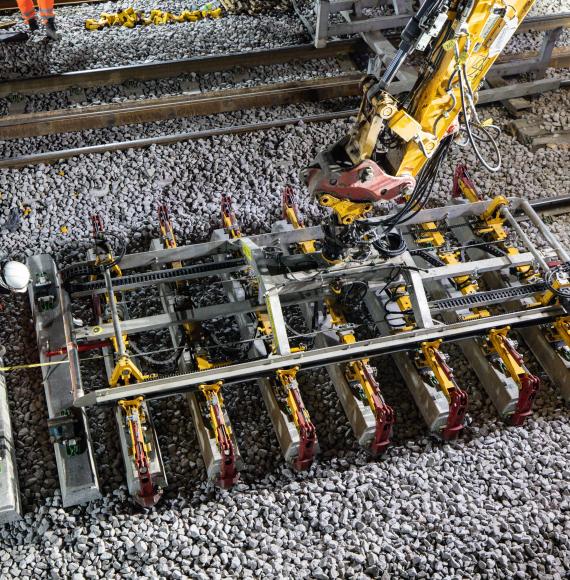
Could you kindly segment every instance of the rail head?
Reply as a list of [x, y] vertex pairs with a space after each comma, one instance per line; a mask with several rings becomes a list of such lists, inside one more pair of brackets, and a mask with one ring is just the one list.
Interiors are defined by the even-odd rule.
[[[200, 56], [178, 60], [75, 71], [54, 75], [0, 81], [0, 99], [12, 94], [43, 94], [67, 90], [73, 87], [88, 88], [120, 84], [132, 80], [145, 81], [173, 77], [194, 72], [207, 72], [227, 70], [235, 66], [256, 66], [277, 64], [294, 60], [307, 60], [368, 50], [365, 43], [360, 37], [356, 36], [348, 39], [328, 42], [326, 46], [318, 49], [312, 44], [279, 47], [268, 50], [257, 50], [217, 55]], [[533, 31], [538, 32], [570, 27], [570, 11], [557, 14], [527, 17], [518, 28], [517, 33]], [[14, 0], [0, 0], [0, 10], [16, 9]], [[77, 0], [60, 0], [57, 4], [76, 4], [86, 3]]]

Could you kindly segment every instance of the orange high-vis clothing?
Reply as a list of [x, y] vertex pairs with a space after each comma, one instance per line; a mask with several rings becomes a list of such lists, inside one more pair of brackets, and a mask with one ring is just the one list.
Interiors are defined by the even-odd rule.
[[35, 18], [36, 14], [34, 5], [33, 0], [16, 0], [20, 11], [25, 22], [25, 23], [29, 23], [30, 20]]
[[38, 3], [40, 14], [41, 19], [44, 24], [46, 24], [48, 19], [54, 17], [54, 0], [38, 0]]
[[[28, 23], [30, 19], [36, 18], [36, 14], [34, 6], [33, 0], [17, 0], [18, 6], [25, 22]], [[46, 24], [48, 19], [54, 17], [54, 0], [38, 0], [38, 3], [41, 20]]]

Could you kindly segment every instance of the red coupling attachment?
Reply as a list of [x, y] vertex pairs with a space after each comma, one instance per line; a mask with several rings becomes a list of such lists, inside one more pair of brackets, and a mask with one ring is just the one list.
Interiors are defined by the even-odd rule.
[[521, 377], [521, 383], [519, 393], [519, 397], [516, 409], [510, 419], [511, 425], [520, 426], [525, 422], [526, 418], [532, 415], [532, 407], [540, 385], [540, 379], [534, 375], [528, 373]]
[[239, 478], [239, 472], [237, 471], [235, 457], [235, 451], [232, 442], [227, 433], [224, 422], [218, 426], [218, 444], [221, 457], [220, 474], [217, 484], [223, 489], [229, 489], [235, 485]]
[[411, 176], [392, 176], [386, 173], [380, 166], [370, 159], [366, 159], [356, 166], [352, 168], [327, 177], [321, 168], [310, 168], [307, 174], [307, 184], [310, 193], [315, 195], [328, 194], [340, 199], [356, 202], [375, 202], [393, 199], [403, 194], [407, 189], [413, 190], [417, 181]]
[[467, 409], [468, 401], [468, 396], [466, 392], [457, 387], [455, 387], [450, 393], [449, 412], [447, 424], [442, 433], [442, 438], [445, 440], [451, 440], [457, 438], [457, 437], [464, 427], [464, 421]]
[[368, 364], [363, 364], [363, 370], [365, 377], [372, 389], [371, 395], [376, 422], [376, 428], [374, 438], [370, 446], [370, 452], [373, 456], [377, 456], [385, 452], [391, 442], [391, 438], [396, 416], [392, 407], [386, 404], [380, 394], [379, 385], [372, 372]]
[[297, 408], [298, 430], [300, 439], [298, 455], [293, 462], [293, 468], [298, 471], [303, 471], [309, 469], [314, 460], [317, 443], [317, 438], [316, 429], [313, 423], [305, 417], [304, 405], [297, 387], [291, 387], [292, 396], [294, 397]]
[[370, 447], [370, 451], [372, 455], [377, 456], [385, 452], [391, 442], [391, 437], [395, 420], [395, 413], [392, 407], [380, 401], [376, 405], [375, 415], [376, 421], [376, 428], [375, 435]]
[[455, 198], [462, 197], [463, 191], [467, 190], [474, 196], [481, 200], [484, 198], [477, 190], [467, 170], [466, 166], [462, 164], [458, 164], [454, 173], [452, 195]]

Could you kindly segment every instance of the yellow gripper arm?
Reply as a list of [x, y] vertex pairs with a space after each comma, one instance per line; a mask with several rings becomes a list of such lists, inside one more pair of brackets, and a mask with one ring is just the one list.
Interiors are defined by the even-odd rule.
[[[321, 152], [303, 174], [309, 189], [322, 204], [332, 208], [339, 224], [349, 224], [372, 209], [372, 202], [403, 198], [410, 209], [423, 206], [442, 158], [448, 150], [454, 135], [461, 131], [462, 138], [472, 146], [480, 162], [491, 172], [500, 168], [500, 153], [495, 141], [500, 129], [489, 121], [480, 121], [475, 108], [477, 93], [487, 73], [532, 6], [535, 0], [425, 0], [418, 12], [410, 21], [402, 33], [400, 47], [381, 79], [366, 77], [362, 83], [364, 95], [356, 123], [347, 135], [331, 147]], [[400, 100], [389, 93], [389, 86], [407, 56], [415, 51], [425, 51], [425, 57], [417, 81], [409, 93]], [[484, 159], [477, 145], [483, 140], [492, 143], [494, 153], [492, 161]], [[348, 211], [346, 201], [352, 202]], [[354, 203], [361, 209], [355, 212]], [[350, 219], [345, 215], [350, 210]]]

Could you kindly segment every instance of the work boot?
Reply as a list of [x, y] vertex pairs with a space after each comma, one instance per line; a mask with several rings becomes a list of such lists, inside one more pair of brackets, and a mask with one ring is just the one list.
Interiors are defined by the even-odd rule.
[[55, 25], [55, 21], [54, 17], [52, 17], [47, 19], [46, 28], [46, 36], [50, 39], [55, 41], [60, 39], [60, 36], [57, 34]]
[[39, 30], [39, 25], [36, 19], [35, 18], [31, 18], [28, 22], [29, 27], [31, 32], [35, 32], [35, 31]]

